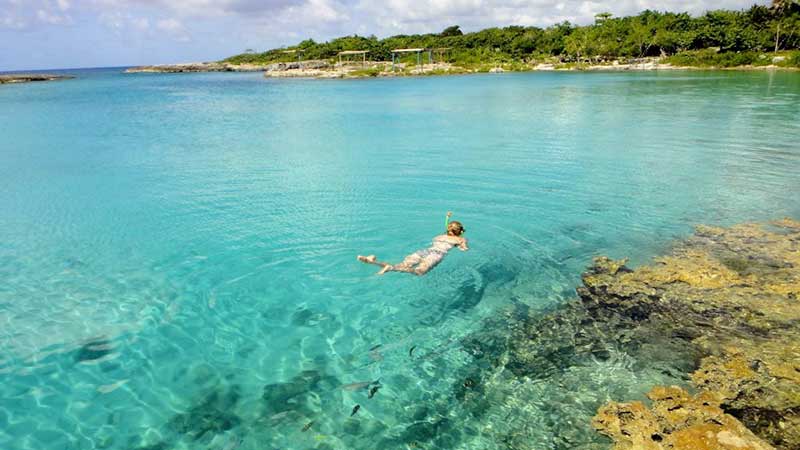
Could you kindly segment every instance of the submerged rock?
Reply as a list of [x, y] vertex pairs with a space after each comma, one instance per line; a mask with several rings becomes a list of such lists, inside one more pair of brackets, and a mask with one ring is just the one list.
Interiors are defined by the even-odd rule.
[[[694, 236], [676, 247], [670, 255], [657, 259], [655, 264], [630, 271], [622, 262], [600, 257], [583, 277], [584, 286], [578, 289], [582, 304], [597, 318], [616, 316], [617, 329], [630, 328], [639, 336], [645, 330], [664, 340], [682, 340], [700, 356], [690, 381], [701, 391], [697, 398], [707, 399], [713, 396], [714, 420], [708, 418], [711, 413], [683, 394], [675, 396], [692, 404], [692, 408], [680, 407], [691, 426], [682, 428], [671, 425], [656, 429], [662, 440], [653, 447], [629, 447], [633, 434], [619, 434], [621, 423], [614, 423], [633, 416], [641, 423], [664, 422], [658, 411], [664, 398], [655, 389], [653, 411], [649, 412], [640, 404], [611, 404], [601, 409], [595, 424], [602, 432], [615, 438], [618, 448], [768, 448], [746, 436], [734, 422], [738, 419], [757, 435], [780, 449], [800, 449], [800, 271], [800, 222], [785, 219], [766, 226], [747, 224], [728, 228], [698, 227]], [[720, 433], [731, 438], [714, 441], [706, 436], [711, 432]], [[734, 437], [741, 438], [747, 445], [736, 446]]]
[[[483, 328], [460, 340], [465, 354], [472, 358], [471, 368], [453, 388], [453, 397], [476, 418], [501, 414], [508, 408], [520, 411], [520, 422], [493, 423], [492, 439], [517, 449], [536, 449], [547, 441], [550, 448], [608, 448], [599, 435], [593, 440], [588, 418], [600, 411], [592, 425], [616, 441], [617, 449], [757, 449], [761, 448], [800, 449], [800, 252], [800, 222], [786, 219], [766, 225], [745, 224], [729, 228], [699, 227], [693, 236], [676, 244], [668, 255], [655, 259], [655, 263], [632, 270], [625, 261], [600, 256], [582, 276], [582, 286], [577, 289], [578, 297], [547, 312], [532, 313], [520, 302], [488, 319]], [[698, 388], [694, 398], [680, 388], [654, 388], [655, 384]], [[609, 399], [639, 402], [606, 404]], [[476, 382], [470, 389], [462, 383], [468, 378]], [[642, 402], [648, 390], [652, 408]]]
[[204, 437], [220, 434], [240, 424], [242, 419], [231, 411], [240, 401], [239, 386], [231, 386], [224, 389], [214, 389], [200, 399], [185, 412], [174, 415], [167, 424], [171, 430], [179, 434], [188, 436], [193, 441], [197, 441]]

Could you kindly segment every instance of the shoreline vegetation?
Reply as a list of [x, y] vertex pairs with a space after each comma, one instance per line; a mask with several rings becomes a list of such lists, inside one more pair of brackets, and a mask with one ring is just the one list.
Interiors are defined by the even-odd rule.
[[146, 66], [127, 69], [129, 73], [145, 72], [166, 73], [191, 72], [263, 71], [266, 77], [351, 78], [369, 77], [433, 75], [551, 70], [664, 70], [676, 69], [800, 70], [800, 0], [774, 0], [771, 7], [756, 5], [742, 11], [716, 10], [694, 18], [688, 14], [647, 10], [635, 16], [614, 18], [610, 13], [597, 14], [593, 24], [584, 26], [564, 22], [546, 28], [511, 26], [464, 33], [456, 24], [439, 33], [393, 36], [382, 39], [372, 36], [347, 36], [320, 43], [307, 39], [294, 46], [258, 52], [251, 49], [218, 62]]
[[47, 81], [55, 81], [71, 79], [75, 78], [71, 76], [50, 74], [9, 74], [5, 75], [0, 75], [0, 84], [12, 84]]

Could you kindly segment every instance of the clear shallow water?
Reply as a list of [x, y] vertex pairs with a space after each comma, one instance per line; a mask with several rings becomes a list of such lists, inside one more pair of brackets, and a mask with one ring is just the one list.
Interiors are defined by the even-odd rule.
[[[800, 75], [791, 73], [535, 74], [382, 80], [265, 80], [258, 74], [124, 75], [109, 71], [84, 71], [73, 81], [0, 87], [0, 446], [5, 449], [182, 448], [234, 449], [387, 448], [501, 448], [570, 448], [603, 444], [585, 425], [597, 405], [607, 400], [640, 397], [653, 383], [680, 381], [622, 355], [576, 367], [554, 377], [526, 381], [498, 372], [478, 415], [456, 391], [479, 362], [460, 343], [514, 303], [542, 311], [572, 297], [581, 272], [593, 255], [630, 256], [634, 264], [644, 263], [698, 223], [725, 224], [800, 215]], [[392, 262], [423, 246], [440, 230], [447, 209], [466, 225], [473, 250], [453, 253], [427, 277], [371, 276], [375, 268], [355, 262], [356, 253], [374, 253]], [[370, 400], [364, 390], [341, 390], [340, 385], [378, 379], [384, 387]]]

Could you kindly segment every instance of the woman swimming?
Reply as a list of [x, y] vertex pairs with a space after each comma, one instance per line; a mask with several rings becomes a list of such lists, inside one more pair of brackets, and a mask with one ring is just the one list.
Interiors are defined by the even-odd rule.
[[461, 237], [465, 230], [461, 223], [457, 221], [449, 222], [452, 213], [448, 212], [446, 222], [446, 234], [435, 236], [430, 247], [426, 249], [420, 250], [407, 256], [402, 262], [394, 265], [388, 263], [377, 261], [376, 255], [363, 256], [359, 255], [357, 259], [362, 262], [382, 266], [382, 269], [378, 272], [379, 276], [392, 271], [410, 273], [418, 275], [424, 275], [434, 267], [440, 263], [449, 250], [456, 247], [463, 251], [468, 251], [467, 239]]

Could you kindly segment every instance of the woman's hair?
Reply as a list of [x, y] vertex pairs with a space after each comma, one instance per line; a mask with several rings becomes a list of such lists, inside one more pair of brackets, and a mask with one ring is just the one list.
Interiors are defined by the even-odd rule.
[[450, 235], [455, 236], [459, 236], [465, 232], [466, 231], [463, 226], [459, 221], [453, 221], [448, 224], [447, 230], [447, 234]]

